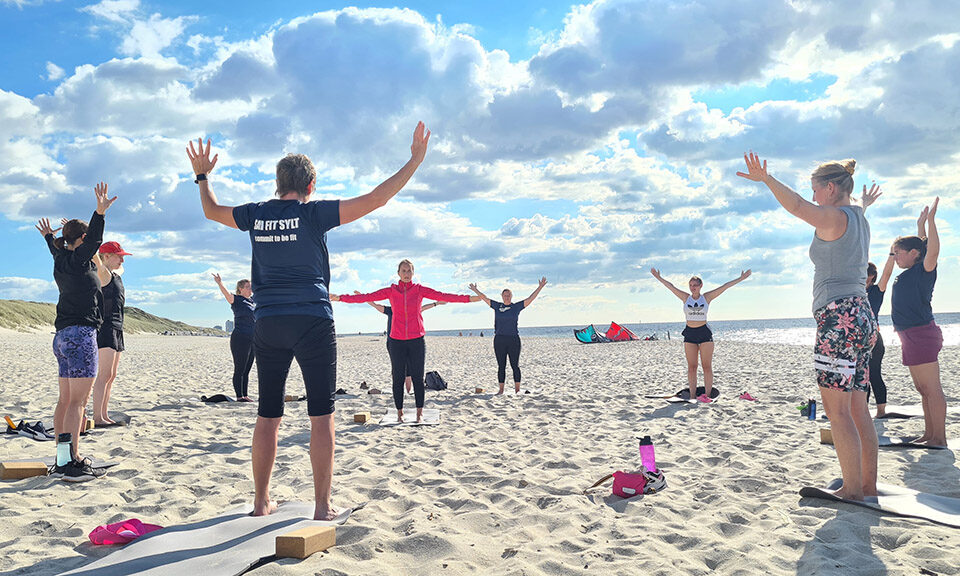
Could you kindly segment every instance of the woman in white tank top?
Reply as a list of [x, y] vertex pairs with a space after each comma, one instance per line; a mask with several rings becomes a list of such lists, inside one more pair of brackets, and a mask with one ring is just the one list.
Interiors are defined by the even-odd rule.
[[[750, 270], [743, 271], [739, 277], [705, 293], [701, 293], [703, 283], [699, 277], [694, 276], [689, 281], [690, 293], [684, 292], [662, 277], [659, 270], [652, 268], [650, 273], [682, 301], [686, 320], [686, 327], [682, 333], [684, 337], [684, 348], [687, 364], [687, 377], [691, 399], [696, 399], [702, 402], [710, 402], [713, 383], [712, 359], [714, 348], [712, 332], [707, 324], [707, 315], [710, 303], [727, 289], [746, 279], [751, 274]], [[698, 359], [703, 370], [705, 386], [703, 394], [697, 395], [697, 381]]]

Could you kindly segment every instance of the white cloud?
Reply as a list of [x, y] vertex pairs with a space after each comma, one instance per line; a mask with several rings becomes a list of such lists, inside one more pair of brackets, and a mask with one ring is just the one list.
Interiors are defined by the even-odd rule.
[[65, 73], [64, 69], [49, 61], [46, 64], [46, 68], [47, 74], [46, 79], [51, 81], [55, 81], [60, 79], [64, 77]]
[[120, 49], [123, 54], [133, 56], [156, 57], [182, 35], [186, 26], [197, 19], [193, 18], [178, 17], [171, 19], [166, 19], [155, 13], [147, 20], [138, 20], [134, 22], [127, 36], [123, 39]]
[[0, 298], [36, 301], [55, 301], [59, 294], [56, 282], [34, 278], [16, 277], [0, 277]]
[[94, 16], [116, 23], [127, 23], [139, 8], [140, 4], [139, 0], [102, 0], [100, 3], [87, 6], [80, 10], [86, 12]]

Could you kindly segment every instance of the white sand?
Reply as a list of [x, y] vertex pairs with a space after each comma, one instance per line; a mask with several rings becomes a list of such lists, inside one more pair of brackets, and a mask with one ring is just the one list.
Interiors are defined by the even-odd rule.
[[[428, 392], [427, 405], [443, 410], [439, 426], [390, 428], [352, 424], [352, 413], [372, 410], [375, 422], [391, 403], [383, 338], [351, 337], [340, 340], [339, 385], [354, 393], [363, 379], [387, 393], [338, 402], [334, 504], [370, 503], [338, 531], [336, 548], [303, 561], [286, 560], [258, 569], [254, 574], [707, 574], [919, 574], [922, 568], [937, 574], [960, 574], [960, 530], [921, 521], [882, 516], [862, 508], [801, 500], [796, 491], [803, 485], [825, 485], [840, 474], [834, 450], [817, 442], [820, 423], [801, 418], [794, 405], [816, 394], [809, 348], [718, 342], [715, 363], [722, 401], [713, 405], [673, 405], [641, 396], [685, 387], [682, 347], [678, 341], [583, 345], [570, 340], [524, 338], [522, 359], [525, 385], [540, 391], [537, 395], [494, 398], [472, 394], [475, 387], [496, 388], [492, 338], [430, 338], [426, 368], [439, 370], [451, 386], [447, 392]], [[111, 552], [109, 547], [93, 547], [85, 536], [97, 525], [134, 517], [165, 526], [202, 520], [252, 500], [250, 445], [256, 405], [202, 405], [200, 394], [231, 393], [228, 339], [128, 335], [111, 406], [134, 417], [132, 427], [98, 431], [83, 438], [83, 454], [123, 461], [104, 478], [75, 486], [45, 477], [0, 483], [0, 574], [47, 575], [74, 568]], [[56, 396], [56, 364], [50, 349], [51, 335], [1, 332], [4, 369], [0, 375], [0, 409], [14, 417], [51, 422]], [[951, 451], [886, 450], [880, 452], [880, 481], [960, 499], [960, 470]], [[312, 500], [308, 447], [306, 402], [288, 405], [271, 492], [277, 500]], [[651, 434], [670, 487], [663, 493], [622, 501], [603, 488], [583, 496], [582, 490], [611, 471], [638, 467], [637, 434]], [[913, 404], [919, 400], [895, 348], [889, 348], [885, 365], [891, 404]], [[53, 444], [7, 436], [0, 439], [0, 460], [53, 455]], [[953, 346], [940, 354], [944, 387], [950, 404], [960, 402], [960, 358]], [[922, 420], [878, 421], [878, 430], [896, 435], [920, 432]], [[960, 438], [960, 416], [948, 416], [948, 435]], [[295, 368], [288, 392], [301, 394], [302, 386]], [[754, 404], [735, 398], [744, 389], [763, 401]]]

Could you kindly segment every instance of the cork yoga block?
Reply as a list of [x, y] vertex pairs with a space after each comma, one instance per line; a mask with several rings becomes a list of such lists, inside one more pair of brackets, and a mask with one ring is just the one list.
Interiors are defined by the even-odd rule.
[[820, 428], [820, 444], [833, 444], [832, 431], [828, 428]]
[[336, 531], [334, 526], [318, 526], [299, 529], [276, 537], [276, 556], [283, 558], [293, 558], [304, 559], [317, 552], [323, 551], [335, 545], [336, 541]]
[[372, 416], [371, 412], [360, 412], [354, 414], [354, 423], [365, 423], [371, 420]]
[[20, 479], [38, 476], [43, 476], [48, 474], [48, 466], [42, 462], [4, 462], [0, 464], [0, 479]]
[[485, 389], [483, 388], [478, 387], [474, 389], [476, 394], [481, 394], [485, 392]]

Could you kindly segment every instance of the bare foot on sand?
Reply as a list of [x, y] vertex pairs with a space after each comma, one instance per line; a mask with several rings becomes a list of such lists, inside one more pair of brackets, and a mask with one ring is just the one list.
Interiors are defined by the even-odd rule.
[[404, 422], [403, 417], [403, 412], [402, 410], [398, 410], [397, 413], [398, 418], [398, 422]]
[[269, 515], [276, 511], [279, 505], [274, 501], [268, 500], [263, 503], [259, 503], [255, 502], [254, 507], [252, 514], [254, 516], [264, 516]]
[[422, 421], [422, 408], [417, 408], [417, 423], [423, 422]]
[[856, 492], [850, 490], [846, 490], [843, 486], [831, 493], [838, 498], [849, 500], [860, 501], [864, 501], [864, 495], [862, 491]]
[[315, 509], [314, 520], [331, 521], [341, 514], [341, 511], [328, 504], [324, 506], [318, 504]]

